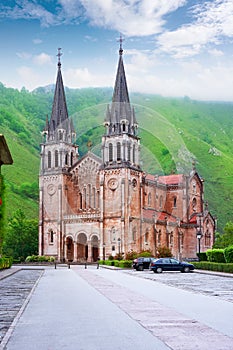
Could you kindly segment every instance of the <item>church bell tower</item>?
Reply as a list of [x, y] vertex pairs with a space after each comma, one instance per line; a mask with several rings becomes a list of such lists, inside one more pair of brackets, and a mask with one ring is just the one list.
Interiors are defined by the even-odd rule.
[[102, 163], [100, 173], [101, 222], [103, 226], [102, 243], [105, 248], [108, 255], [114, 256], [125, 253], [131, 249], [135, 250], [140, 233], [141, 196], [140, 196], [142, 177], [142, 171], [140, 167], [140, 140], [137, 134], [138, 128], [138, 124], [135, 117], [135, 113], [134, 109], [131, 105], [129, 97], [123, 60], [122, 37], [120, 39], [119, 59], [112, 101], [111, 105], [107, 107], [106, 115], [104, 123], [105, 129], [105, 133], [102, 138]]
[[76, 136], [72, 120], [68, 115], [66, 100], [61, 70], [61, 50], [59, 47], [57, 56], [58, 58], [58, 65], [57, 76], [54, 95], [52, 111], [50, 119], [46, 118], [46, 124], [43, 133], [43, 140], [41, 144], [41, 160], [39, 180], [40, 195], [39, 202], [39, 255], [51, 255], [56, 256], [59, 260], [62, 259], [63, 249], [62, 245], [63, 239], [62, 235], [64, 222], [63, 215], [65, 211], [64, 195], [65, 191], [65, 177], [67, 176], [69, 168], [78, 160], [78, 147], [75, 143]]

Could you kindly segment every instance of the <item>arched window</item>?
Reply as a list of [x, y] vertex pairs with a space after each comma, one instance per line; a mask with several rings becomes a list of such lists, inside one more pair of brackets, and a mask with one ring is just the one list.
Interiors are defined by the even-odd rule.
[[51, 229], [50, 234], [50, 243], [54, 243], [54, 233]]
[[51, 153], [49, 150], [48, 155], [48, 168], [51, 168]]
[[112, 162], [113, 160], [113, 147], [112, 143], [109, 143], [109, 162]]
[[100, 193], [98, 189], [97, 194], [97, 202], [96, 205], [98, 209], [100, 206]]
[[122, 129], [124, 133], [126, 130], [126, 126], [124, 122], [122, 125]]
[[71, 152], [70, 160], [70, 164], [72, 167], [73, 163], [73, 152]]
[[160, 198], [159, 203], [160, 210], [162, 208], [163, 204], [163, 198], [161, 194]]
[[93, 208], [96, 208], [96, 191], [94, 187], [92, 190], [92, 198]]
[[117, 161], [120, 161], [121, 159], [121, 143], [119, 142], [117, 142]]
[[192, 203], [193, 212], [194, 211], [196, 211], [196, 208], [197, 202], [196, 198], [193, 198]]
[[145, 242], [147, 245], [148, 242], [149, 234], [148, 230], [145, 234]]
[[91, 188], [91, 184], [88, 184], [88, 194], [87, 192], [88, 200], [88, 207], [91, 208], [91, 201], [92, 197]]
[[173, 197], [173, 207], [176, 208], [177, 206], [177, 198], [175, 197]]
[[68, 152], [65, 156], [65, 165], [68, 165], [69, 157]]
[[133, 163], [135, 163], [135, 145], [133, 145]]
[[135, 241], [136, 241], [136, 227], [134, 227], [132, 231], [132, 240]]
[[149, 193], [148, 196], [148, 206], [151, 206], [151, 193]]
[[62, 141], [63, 137], [62, 131], [60, 129], [59, 134], [59, 140]]
[[128, 145], [128, 161], [132, 160], [131, 159], [131, 148], [129, 143]]
[[83, 191], [83, 208], [86, 209], [86, 203], [87, 205], [86, 200], [87, 200], [86, 195], [86, 188], [84, 188]]
[[58, 152], [56, 149], [55, 154], [55, 167], [58, 167]]
[[83, 205], [82, 200], [82, 195], [83, 194], [79, 193], [79, 205], [81, 210], [83, 207], [83, 206], [82, 203]]

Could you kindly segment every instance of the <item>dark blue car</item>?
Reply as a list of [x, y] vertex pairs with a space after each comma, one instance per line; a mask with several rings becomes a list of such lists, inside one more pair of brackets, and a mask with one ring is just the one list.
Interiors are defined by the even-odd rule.
[[153, 259], [150, 264], [150, 270], [154, 272], [155, 273], [161, 273], [164, 271], [175, 271], [186, 272], [186, 273], [191, 271], [195, 269], [194, 265], [186, 262], [180, 262], [179, 260], [172, 258], [161, 258], [157, 259]]

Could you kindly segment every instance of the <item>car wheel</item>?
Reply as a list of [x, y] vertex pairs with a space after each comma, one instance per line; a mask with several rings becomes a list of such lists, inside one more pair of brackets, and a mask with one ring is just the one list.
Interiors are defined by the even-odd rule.
[[138, 268], [138, 271], [143, 271], [143, 266], [140, 265]]
[[183, 272], [185, 273], [189, 273], [190, 272], [190, 268], [188, 267], [184, 267]]
[[162, 273], [163, 271], [161, 267], [158, 267], [156, 270], [157, 273]]

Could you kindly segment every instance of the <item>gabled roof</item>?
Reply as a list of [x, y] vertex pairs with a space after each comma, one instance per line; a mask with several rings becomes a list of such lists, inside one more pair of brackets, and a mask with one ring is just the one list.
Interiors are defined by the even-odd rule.
[[173, 175], [163, 176], [159, 176], [158, 178], [158, 182], [163, 184], [170, 185], [175, 185], [179, 184], [183, 182], [183, 175], [181, 174], [171, 174]]
[[81, 163], [87, 159], [89, 158], [94, 160], [94, 161], [100, 165], [102, 164], [102, 159], [93, 153], [89, 151], [88, 152], [87, 154], [86, 154], [81, 158], [74, 164], [73, 165], [70, 169], [71, 171], [75, 168]]
[[0, 134], [0, 166], [4, 164], [8, 165], [13, 163], [13, 160], [10, 152], [5, 139], [4, 135]]
[[151, 220], [153, 219], [156, 212], [154, 209], [145, 209], [144, 207], [143, 212], [143, 219], [147, 219]]
[[157, 221], [162, 221], [173, 222], [177, 222], [177, 218], [174, 216], [165, 212], [160, 212], [157, 218]]

